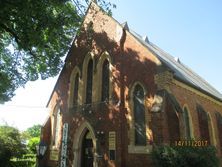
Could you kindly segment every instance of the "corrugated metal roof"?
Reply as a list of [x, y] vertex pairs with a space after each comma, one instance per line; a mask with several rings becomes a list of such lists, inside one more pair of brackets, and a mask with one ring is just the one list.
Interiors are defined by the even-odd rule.
[[155, 53], [155, 54], [159, 59], [162, 63], [163, 63], [174, 72], [174, 76], [184, 82], [190, 84], [196, 88], [201, 90], [221, 100], [222, 102], [222, 94], [214, 88], [206, 81], [194, 72], [180, 61], [178, 58], [176, 59], [172, 56], [164, 51], [154, 44], [149, 41], [144, 41], [142, 36], [131, 30], [129, 32], [134, 36], [145, 46], [150, 50]]

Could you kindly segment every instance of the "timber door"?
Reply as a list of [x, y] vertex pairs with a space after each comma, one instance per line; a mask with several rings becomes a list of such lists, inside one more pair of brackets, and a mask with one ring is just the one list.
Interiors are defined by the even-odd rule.
[[93, 153], [93, 144], [92, 139], [90, 135], [90, 133], [91, 132], [87, 131], [83, 139], [82, 144], [82, 154], [81, 163], [81, 167], [93, 167], [93, 160], [94, 162]]

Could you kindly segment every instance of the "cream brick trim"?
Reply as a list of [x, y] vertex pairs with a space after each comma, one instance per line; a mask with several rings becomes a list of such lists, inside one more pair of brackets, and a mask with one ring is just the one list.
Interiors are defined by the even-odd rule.
[[194, 93], [212, 102], [218, 105], [222, 106], [222, 102], [219, 101], [201, 92], [196, 89], [191, 87], [186, 84], [183, 84], [185, 83], [179, 81], [175, 79], [174, 80], [173, 78], [172, 83], [178, 86]]
[[141, 146], [129, 145], [128, 146], [128, 151], [129, 153], [138, 154], [150, 154], [152, 150], [153, 146], [152, 148], [152, 145]]
[[[148, 107], [146, 104], [146, 98], [147, 92], [143, 84], [142, 83], [137, 81], [137, 82], [134, 83], [129, 90], [130, 98], [128, 102], [129, 102], [129, 115], [127, 121], [129, 125], [128, 137], [129, 139], [128, 152], [131, 153], [142, 153], [140, 154], [150, 153], [152, 146], [148, 144], [150, 136], [151, 130], [150, 131], [148, 124], [149, 126], [149, 120]], [[145, 132], [146, 130], [146, 135], [147, 145], [145, 146], [136, 146], [135, 143], [135, 123], [133, 110], [134, 106], [133, 99], [133, 93], [136, 85], [140, 85], [143, 88], [144, 92], [144, 97], [145, 115], [145, 123], [146, 127]]]
[[215, 147], [216, 145], [216, 143], [215, 130], [212, 119], [212, 117], [209, 112], [207, 112], [208, 120], [208, 126], [210, 138], [211, 145], [212, 143]]
[[[71, 74], [70, 79], [69, 85], [68, 96], [68, 107], [69, 109], [73, 107], [73, 98], [74, 94], [75, 80], [78, 73], [79, 76], [79, 83], [80, 81], [81, 74], [80, 76], [81, 73], [80, 70], [78, 66], [75, 66]], [[80, 96], [78, 95], [78, 103], [80, 100]], [[78, 90], [78, 94], [81, 94], [80, 93], [79, 88]], [[80, 86], [80, 83], [79, 84]]]
[[157, 85], [157, 87], [159, 90], [164, 89], [168, 91], [169, 93], [170, 91], [169, 85], [172, 84], [173, 76], [172, 72], [168, 71], [164, 71], [164, 72], [159, 73], [154, 76], [154, 80]]
[[[61, 127], [62, 117], [60, 109], [59, 104], [58, 104], [54, 107], [53, 112], [51, 116], [51, 138], [50, 147], [53, 148], [57, 148], [58, 150], [59, 146], [59, 142], [61, 137]], [[59, 122], [60, 122], [59, 127], [57, 127], [57, 115], [60, 114], [59, 119], [60, 119]], [[56, 138], [56, 128], [58, 128], [58, 138], [56, 140], [55, 136]], [[54, 142], [56, 143], [53, 143]]]
[[74, 158], [73, 162], [72, 167], [80, 167], [81, 165], [81, 159], [82, 153], [81, 153], [83, 137], [88, 129], [92, 138], [93, 143], [93, 147], [94, 155], [93, 153], [94, 159], [93, 165], [94, 167], [98, 167], [97, 158], [97, 141], [96, 136], [92, 127], [87, 121], [85, 121], [77, 128], [75, 133], [73, 137], [73, 152]]
[[190, 133], [191, 139], [195, 139], [194, 134], [193, 120], [191, 119], [193, 118], [191, 114], [190, 110], [187, 104], [184, 104], [183, 109], [183, 113], [186, 107], [187, 110], [189, 121], [190, 132], [191, 134]]

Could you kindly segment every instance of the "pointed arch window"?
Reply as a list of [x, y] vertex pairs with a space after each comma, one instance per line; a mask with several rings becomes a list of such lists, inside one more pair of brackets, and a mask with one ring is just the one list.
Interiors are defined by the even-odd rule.
[[78, 96], [79, 82], [79, 74], [77, 73], [75, 77], [74, 87], [73, 98], [73, 106], [76, 107], [74, 106], [78, 105]]
[[88, 104], [92, 103], [92, 92], [93, 76], [93, 61], [91, 58], [88, 63], [87, 74], [87, 78], [86, 93], [86, 104]]
[[110, 78], [109, 73], [109, 61], [106, 59], [103, 64], [102, 69], [102, 99], [100, 100], [104, 101], [108, 101], [109, 99], [109, 76]]
[[188, 141], [189, 140], [191, 139], [191, 133], [190, 120], [188, 111], [186, 107], [184, 107], [183, 116], [184, 127], [185, 137]]
[[144, 96], [144, 92], [143, 88], [139, 85], [136, 85], [134, 91], [133, 90], [133, 95], [134, 117], [135, 135], [135, 145], [142, 145], [140, 146], [146, 145], [146, 135], [145, 118], [145, 113]]
[[218, 131], [219, 143], [220, 141], [219, 145], [221, 150], [222, 150], [222, 118], [221, 114], [217, 112], [216, 114], [217, 126]]
[[199, 126], [200, 136], [201, 140], [207, 140], [209, 144], [211, 144], [210, 141], [209, 125], [208, 122], [208, 116], [206, 112], [204, 110], [199, 104], [197, 107], [197, 109], [199, 122]]

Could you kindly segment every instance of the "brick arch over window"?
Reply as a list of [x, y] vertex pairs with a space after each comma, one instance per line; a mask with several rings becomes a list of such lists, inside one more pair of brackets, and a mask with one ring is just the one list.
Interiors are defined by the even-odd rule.
[[222, 115], [218, 112], [216, 112], [216, 118], [217, 128], [219, 143], [220, 150], [222, 153]]
[[82, 103], [92, 103], [94, 101], [93, 94], [93, 86], [94, 82], [93, 84], [94, 70], [94, 63], [95, 65], [93, 55], [89, 53], [89, 54], [86, 55], [83, 63], [82, 72], [82, 81], [83, 85], [82, 90], [83, 88], [82, 93]]
[[214, 128], [213, 124], [214, 126], [213, 120], [212, 122], [212, 118], [210, 114], [211, 113], [207, 113], [208, 119], [208, 126], [210, 138], [210, 144], [214, 145], [215, 147], [216, 145], [215, 132]]
[[73, 108], [75, 105], [79, 104], [80, 98], [79, 100], [79, 96], [80, 90], [79, 92], [80, 82], [79, 84], [80, 78], [80, 70], [76, 65], [72, 72], [70, 77], [69, 88], [69, 93], [68, 106], [69, 108]]
[[209, 118], [207, 114], [204, 110], [201, 105], [198, 104], [197, 107], [198, 116], [199, 128], [200, 136], [200, 140], [207, 140], [209, 144], [211, 144], [210, 141], [210, 135], [208, 122], [208, 118]]
[[183, 110], [183, 115], [182, 113], [183, 118], [183, 122], [184, 138], [188, 140], [189, 140], [194, 138], [193, 133], [193, 124], [190, 111], [187, 105], [184, 105]]

